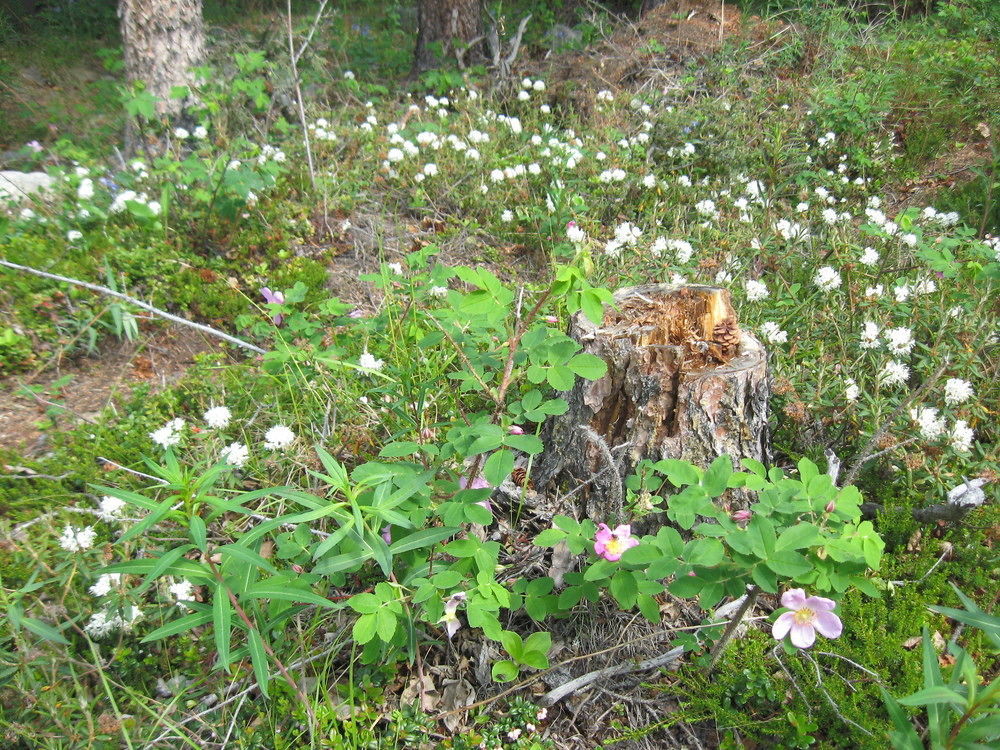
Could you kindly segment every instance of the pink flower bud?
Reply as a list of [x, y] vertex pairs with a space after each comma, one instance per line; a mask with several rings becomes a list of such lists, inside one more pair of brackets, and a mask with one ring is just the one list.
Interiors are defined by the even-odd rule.
[[524, 430], [520, 426], [516, 425], [511, 425], [507, 431], [512, 435], [524, 435]]
[[743, 524], [748, 523], [752, 516], [752, 511], [745, 509], [734, 511], [730, 516], [731, 520], [739, 524]]
[[548, 315], [550, 316], [545, 316], [543, 319], [548, 323], [554, 325], [558, 323], [558, 319], [556, 316]]
[[825, 513], [833, 513], [836, 508], [836, 504], [834, 500], [831, 499], [825, 506]]

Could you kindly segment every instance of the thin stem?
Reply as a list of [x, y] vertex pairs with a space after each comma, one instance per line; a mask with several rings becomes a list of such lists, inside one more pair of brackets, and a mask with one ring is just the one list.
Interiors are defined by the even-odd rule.
[[253, 344], [213, 328], [169, 313], [128, 295], [123, 294], [107, 287], [60, 275], [50, 273], [31, 267], [0, 259], [0, 266], [6, 267], [57, 281], [71, 284], [85, 288], [122, 300], [170, 321], [193, 328], [211, 336], [220, 338], [239, 347], [261, 354], [266, 354], [267, 351]]
[[715, 644], [710, 654], [710, 662], [708, 668], [708, 674], [713, 671], [724, 650], [733, 636], [737, 628], [747, 613], [755, 604], [761, 591], [756, 585], [751, 585], [742, 604], [730, 621], [719, 640]]

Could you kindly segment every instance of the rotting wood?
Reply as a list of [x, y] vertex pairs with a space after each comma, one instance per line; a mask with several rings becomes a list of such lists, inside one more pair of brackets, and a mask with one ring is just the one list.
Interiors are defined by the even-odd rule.
[[[619, 289], [600, 326], [578, 313], [571, 321], [569, 335], [582, 344], [584, 351], [600, 356], [608, 365], [607, 376], [595, 381], [580, 381], [565, 397], [570, 407], [565, 414], [550, 419], [543, 429], [545, 448], [532, 475], [537, 488], [553, 490], [589, 483], [575, 498], [577, 507], [560, 510], [613, 524], [630, 519], [620, 487], [642, 459], [682, 458], [705, 468], [719, 455], [730, 455], [737, 467], [741, 458], [752, 458], [766, 464], [769, 456], [768, 412], [769, 386], [766, 351], [755, 337], [741, 329], [727, 289], [712, 286], [660, 284]], [[729, 490], [722, 500], [729, 508], [745, 507], [750, 497], [744, 490]], [[603, 471], [609, 460], [616, 460], [615, 471]], [[625, 451], [613, 450], [627, 444]]]

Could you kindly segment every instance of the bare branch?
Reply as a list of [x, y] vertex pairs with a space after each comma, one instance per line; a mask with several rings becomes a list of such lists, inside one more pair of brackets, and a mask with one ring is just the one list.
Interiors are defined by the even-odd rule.
[[121, 293], [107, 287], [60, 275], [46, 272], [35, 268], [13, 263], [0, 258], [0, 266], [22, 271], [46, 278], [86, 288], [121, 300], [171, 321], [200, 331], [208, 335], [220, 338], [239, 347], [261, 354], [266, 354], [267, 351], [253, 344], [208, 326], [194, 322], [167, 312], [127, 295]]

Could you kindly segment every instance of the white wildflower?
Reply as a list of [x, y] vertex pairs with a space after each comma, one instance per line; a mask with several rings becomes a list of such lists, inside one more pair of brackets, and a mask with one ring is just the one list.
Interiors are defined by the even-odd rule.
[[868, 266], [874, 266], [880, 259], [880, 254], [873, 247], [865, 247], [858, 261], [863, 265]]
[[190, 133], [185, 128], [181, 127], [177, 127], [174, 131], [174, 136], [180, 140], [184, 140], [190, 137]]
[[360, 355], [358, 363], [360, 367], [370, 370], [381, 370], [384, 365], [384, 361], [376, 358], [368, 352], [366, 351], [361, 355]]
[[185, 424], [183, 419], [177, 418], [170, 421], [162, 427], [148, 434], [152, 441], [164, 448], [168, 448], [175, 445], [179, 444], [181, 439], [181, 432]]
[[265, 449], [270, 450], [281, 450], [290, 446], [295, 440], [295, 433], [285, 425], [279, 424], [268, 429], [264, 436], [265, 440], [264, 445]]
[[946, 381], [945, 388], [945, 402], [948, 404], [959, 404], [965, 402], [974, 395], [973, 388], [969, 381], [958, 378], [951, 378]]
[[79, 552], [91, 548], [93, 545], [96, 535], [94, 528], [89, 526], [84, 528], [79, 528], [67, 525], [64, 529], [59, 539], [60, 546], [67, 551], [72, 552]]
[[229, 423], [231, 419], [231, 411], [225, 406], [214, 406], [205, 411], [203, 418], [209, 427], [219, 429], [225, 428]]
[[126, 505], [125, 501], [115, 497], [109, 496], [103, 496], [99, 503], [97, 514], [100, 519], [106, 521], [112, 521], [120, 517], [122, 511]]
[[906, 383], [910, 375], [910, 368], [905, 364], [895, 360], [889, 360], [885, 365], [880, 373], [879, 378], [880, 383], [887, 386], [898, 385]]
[[861, 336], [861, 341], [860, 346], [864, 349], [872, 349], [877, 348], [879, 341], [880, 327], [875, 323], [870, 321], [866, 321]]
[[763, 323], [760, 330], [766, 341], [773, 343], [786, 343], [788, 339], [788, 335], [786, 331], [780, 329], [778, 324], [770, 321]]
[[856, 401], [860, 394], [860, 389], [855, 380], [851, 378], [845, 379], [845, 398], [849, 401]]
[[105, 595], [120, 584], [122, 576], [120, 573], [101, 574], [98, 579], [88, 590], [94, 596], [100, 597]]
[[953, 449], [957, 452], [968, 452], [971, 448], [974, 438], [974, 430], [970, 428], [965, 420], [957, 420], [950, 434], [950, 442]]
[[247, 446], [240, 442], [233, 442], [223, 448], [220, 452], [220, 459], [229, 465], [240, 468], [245, 464], [249, 457], [249, 450]]
[[911, 329], [904, 327], [886, 329], [885, 333], [887, 349], [892, 353], [898, 355], [908, 354], [913, 348], [915, 343], [913, 339]]
[[514, 215], [512, 211], [507, 209], [502, 212], [501, 217], [501, 221], [505, 223], [513, 221]]
[[185, 602], [196, 601], [195, 597], [193, 583], [184, 579], [178, 581], [169, 585], [168, 589], [171, 595], [179, 607], [185, 607]]
[[816, 285], [824, 292], [828, 292], [841, 286], [842, 280], [840, 275], [835, 269], [830, 266], [822, 266], [816, 273], [813, 280]]
[[66, 235], [68, 242], [74, 242], [82, 238], [83, 236], [82, 232], [75, 230], [69, 230]]
[[94, 197], [94, 186], [93, 181], [89, 178], [84, 178], [80, 183], [77, 189], [78, 198], [82, 200], [88, 200]]
[[938, 409], [929, 407], [914, 407], [909, 410], [910, 416], [918, 426], [921, 436], [927, 440], [933, 440], [937, 438], [945, 432], [946, 427], [944, 418], [938, 415]]
[[748, 280], [745, 285], [747, 300], [753, 302], [763, 300], [769, 296], [769, 291], [764, 283], [756, 280]]

